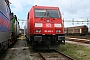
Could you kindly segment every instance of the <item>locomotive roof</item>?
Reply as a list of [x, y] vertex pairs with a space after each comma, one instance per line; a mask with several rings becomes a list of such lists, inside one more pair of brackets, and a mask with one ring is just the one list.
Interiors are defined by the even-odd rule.
[[60, 9], [58, 7], [48, 6], [39, 6], [35, 5], [37, 6], [33, 6], [33, 8], [37, 8], [48, 9], [58, 9], [56, 10]]

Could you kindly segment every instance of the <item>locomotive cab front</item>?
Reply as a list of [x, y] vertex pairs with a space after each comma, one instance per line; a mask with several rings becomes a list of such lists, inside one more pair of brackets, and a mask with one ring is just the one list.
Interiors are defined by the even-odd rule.
[[32, 9], [34, 13], [32, 18], [31, 16], [30, 19], [30, 40], [32, 43], [31, 44], [35, 45], [39, 44], [42, 45], [40, 44], [50, 46], [54, 45], [58, 45], [62, 43], [65, 44], [65, 38], [64, 31], [64, 27], [61, 14], [58, 7], [46, 7], [38, 6], [34, 6], [34, 9]]

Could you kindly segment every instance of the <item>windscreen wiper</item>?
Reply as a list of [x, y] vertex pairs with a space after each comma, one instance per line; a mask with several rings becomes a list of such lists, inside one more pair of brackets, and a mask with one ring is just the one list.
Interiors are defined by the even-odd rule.
[[55, 18], [50, 15], [48, 11], [47, 16], [49, 16], [55, 20]]

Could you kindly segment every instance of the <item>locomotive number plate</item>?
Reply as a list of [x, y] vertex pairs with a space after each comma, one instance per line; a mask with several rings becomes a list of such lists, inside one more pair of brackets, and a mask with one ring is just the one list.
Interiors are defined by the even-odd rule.
[[44, 32], [53, 32], [53, 30], [44, 30]]

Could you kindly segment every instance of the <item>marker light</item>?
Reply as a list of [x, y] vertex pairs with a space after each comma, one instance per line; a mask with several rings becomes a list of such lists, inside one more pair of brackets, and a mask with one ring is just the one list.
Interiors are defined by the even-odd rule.
[[62, 27], [61, 24], [54, 24], [54, 27]]
[[42, 23], [35, 23], [35, 27], [43, 27]]

